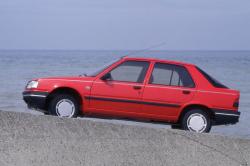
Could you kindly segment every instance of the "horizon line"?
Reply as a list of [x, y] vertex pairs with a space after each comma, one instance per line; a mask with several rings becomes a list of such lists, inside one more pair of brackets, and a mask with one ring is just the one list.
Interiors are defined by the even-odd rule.
[[[140, 49], [0, 49], [0, 51], [138, 51], [142, 49]], [[225, 51], [223, 52], [230, 51], [242, 51], [242, 52], [246, 51], [250, 51], [250, 49], [231, 49], [233, 50], [227, 49], [189, 49], [191, 50], [187, 49], [152, 49], [147, 51], [198, 51], [212, 51], [210, 52], [217, 51]]]

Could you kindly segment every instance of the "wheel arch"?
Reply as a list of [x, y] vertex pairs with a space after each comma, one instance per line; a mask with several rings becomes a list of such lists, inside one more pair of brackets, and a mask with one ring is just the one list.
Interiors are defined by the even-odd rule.
[[200, 109], [206, 112], [211, 118], [212, 119], [216, 118], [215, 117], [215, 115], [213, 111], [207, 106], [200, 104], [191, 104], [186, 106], [182, 109], [182, 110], [179, 116], [177, 123], [180, 123], [181, 120], [186, 113], [194, 109]]
[[50, 92], [46, 99], [46, 109], [48, 109], [50, 101], [54, 98], [53, 97], [59, 94], [67, 94], [71, 95], [76, 98], [80, 106], [80, 109], [82, 109], [82, 103], [83, 99], [79, 92], [75, 89], [68, 87], [59, 87]]

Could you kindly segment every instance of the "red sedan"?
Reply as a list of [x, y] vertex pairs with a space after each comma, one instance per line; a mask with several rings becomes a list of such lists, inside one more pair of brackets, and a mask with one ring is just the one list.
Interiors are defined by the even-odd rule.
[[161, 121], [171, 123], [173, 127], [196, 132], [209, 132], [212, 125], [234, 124], [239, 121], [240, 112], [238, 112], [240, 91], [230, 89], [213, 78], [195, 65], [172, 61], [147, 58], [140, 58], [124, 57], [110, 64], [95, 72], [84, 76], [68, 77], [41, 78], [30, 81], [22, 95], [29, 108], [34, 108], [48, 114], [63, 117], [75, 117], [79, 115], [90, 116], [101, 116], [137, 119], [142, 119], [156, 121]]

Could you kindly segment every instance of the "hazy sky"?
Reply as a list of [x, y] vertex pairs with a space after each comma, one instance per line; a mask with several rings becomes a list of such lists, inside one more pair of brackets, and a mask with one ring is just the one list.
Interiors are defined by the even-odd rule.
[[165, 46], [158, 49], [182, 50], [250, 50], [250, 0], [0, 0], [0, 49], [103, 49], [107, 50], [132, 49], [140, 49], [163, 42], [167, 42]]

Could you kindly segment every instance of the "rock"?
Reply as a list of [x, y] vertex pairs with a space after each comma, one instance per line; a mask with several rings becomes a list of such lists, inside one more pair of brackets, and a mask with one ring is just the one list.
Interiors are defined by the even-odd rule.
[[223, 136], [208, 134], [200, 134], [168, 129], [159, 129], [121, 124], [113, 124], [105, 122], [97, 122], [84, 119], [71, 119], [40, 115], [35, 115], [24, 113], [6, 112], [0, 111], [0, 166], [55, 166], [70, 165], [74, 166], [81, 165], [141, 165], [145, 166], [150, 165], [154, 165], [158, 166], [163, 165], [193, 165], [221, 165], [219, 166], [247, 165], [250, 161], [250, 140], [231, 138]]

